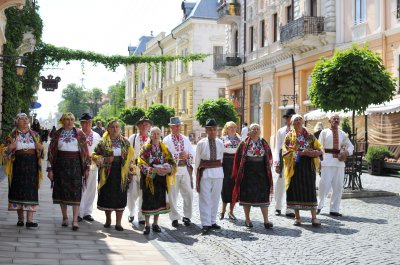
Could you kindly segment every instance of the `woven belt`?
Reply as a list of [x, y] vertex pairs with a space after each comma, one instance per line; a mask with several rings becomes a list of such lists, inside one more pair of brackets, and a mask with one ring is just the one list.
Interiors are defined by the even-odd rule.
[[340, 152], [340, 150], [336, 149], [325, 149], [325, 151], [324, 149], [325, 153], [335, 154], [339, 154]]
[[179, 160], [178, 165], [178, 167], [186, 167], [187, 165], [186, 161], [184, 160]]
[[21, 150], [23, 149], [15, 151], [15, 155], [30, 154], [35, 154], [35, 149]]
[[79, 151], [58, 151], [58, 157], [63, 158], [70, 159], [79, 158], [80, 156], [80, 155]]
[[224, 157], [232, 157], [232, 159], [235, 155], [235, 153], [224, 153], [224, 155], [223, 153]]
[[255, 162], [259, 162], [264, 161], [264, 157], [254, 157], [248, 156], [247, 159], [247, 161]]

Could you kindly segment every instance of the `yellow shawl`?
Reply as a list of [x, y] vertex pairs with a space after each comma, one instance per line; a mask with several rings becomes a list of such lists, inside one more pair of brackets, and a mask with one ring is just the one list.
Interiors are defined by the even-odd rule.
[[[175, 175], [177, 171], [176, 163], [172, 155], [165, 144], [162, 142], [160, 142], [161, 151], [165, 161], [167, 163], [172, 167], [172, 172], [166, 175], [167, 189], [169, 193], [171, 185], [175, 185]], [[138, 168], [142, 165], [148, 166], [149, 167], [153, 167], [150, 164], [151, 146], [152, 146], [151, 142], [147, 142], [142, 148], [139, 155], [138, 160]], [[146, 186], [153, 195], [154, 193], [154, 185], [153, 180], [156, 175], [155, 170], [149, 169], [146, 178]]]
[[[133, 174], [134, 170], [134, 166], [133, 159], [134, 151], [128, 140], [121, 136], [120, 135], [122, 165], [121, 166], [121, 190], [124, 191], [126, 190], [128, 178], [128, 174]], [[111, 139], [107, 131], [103, 135], [102, 139], [96, 147], [92, 154], [92, 158], [98, 165], [99, 159], [103, 158], [113, 156], [113, 151]], [[101, 189], [104, 184], [105, 184], [110, 173], [111, 165], [103, 164], [99, 170], [99, 180], [98, 189]]]
[[[294, 174], [296, 159], [297, 156], [295, 152], [300, 150], [300, 146], [297, 142], [297, 138], [296, 131], [293, 129], [287, 133], [282, 149], [282, 153], [284, 164], [285, 190], [287, 190], [290, 184], [292, 178]], [[314, 135], [309, 133], [303, 127], [303, 134], [306, 140], [313, 149], [318, 151], [322, 150], [322, 146], [320, 142], [316, 139]], [[313, 161], [313, 165], [316, 171], [319, 167], [319, 157], [315, 157], [312, 161]]]

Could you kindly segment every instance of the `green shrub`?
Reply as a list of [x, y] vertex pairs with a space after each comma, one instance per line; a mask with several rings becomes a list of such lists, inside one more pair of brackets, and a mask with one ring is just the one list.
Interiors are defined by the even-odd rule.
[[369, 162], [367, 163], [372, 163], [373, 160], [382, 160], [386, 157], [390, 157], [394, 155], [393, 154], [386, 146], [370, 146], [372, 147], [368, 147], [368, 150], [366, 154], [365, 159]]
[[351, 134], [351, 129], [350, 122], [348, 117], [346, 117], [342, 120], [341, 124], [341, 128], [344, 132], [350, 136]]

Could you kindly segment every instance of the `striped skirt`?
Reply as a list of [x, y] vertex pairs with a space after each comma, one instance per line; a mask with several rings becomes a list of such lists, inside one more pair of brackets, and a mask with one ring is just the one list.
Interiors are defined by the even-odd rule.
[[305, 157], [300, 157], [300, 162], [295, 164], [294, 174], [291, 180], [289, 187], [286, 192], [287, 200], [287, 207], [293, 209], [305, 210], [309, 210], [317, 207], [317, 199], [315, 182], [316, 180], [316, 173], [312, 164], [312, 158], [303, 156]]

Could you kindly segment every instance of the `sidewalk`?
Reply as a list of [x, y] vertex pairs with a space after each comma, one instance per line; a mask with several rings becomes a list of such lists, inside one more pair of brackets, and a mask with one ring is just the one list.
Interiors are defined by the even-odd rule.
[[[41, 265], [48, 264], [67, 265], [80, 264], [89, 265], [116, 264], [120, 265], [129, 264], [155, 264], [160, 265], [174, 263], [173, 259], [163, 250], [159, 250], [144, 237], [141, 231], [133, 230], [124, 215], [122, 226], [126, 229], [122, 233], [114, 230], [115, 220], [115, 214], [113, 213], [112, 227], [108, 229], [104, 228], [105, 216], [103, 212], [94, 209], [93, 216], [95, 221], [91, 223], [84, 221], [80, 222], [79, 231], [75, 232], [71, 230], [71, 222], [67, 228], [61, 227], [62, 217], [59, 205], [52, 205], [50, 181], [45, 177], [39, 195], [40, 204], [38, 212], [34, 216], [34, 221], [39, 223], [39, 227], [31, 229], [16, 227], [17, 213], [7, 211], [8, 195], [7, 179], [0, 177], [0, 264], [36, 264]], [[72, 210], [69, 206], [69, 221], [72, 222]]]

